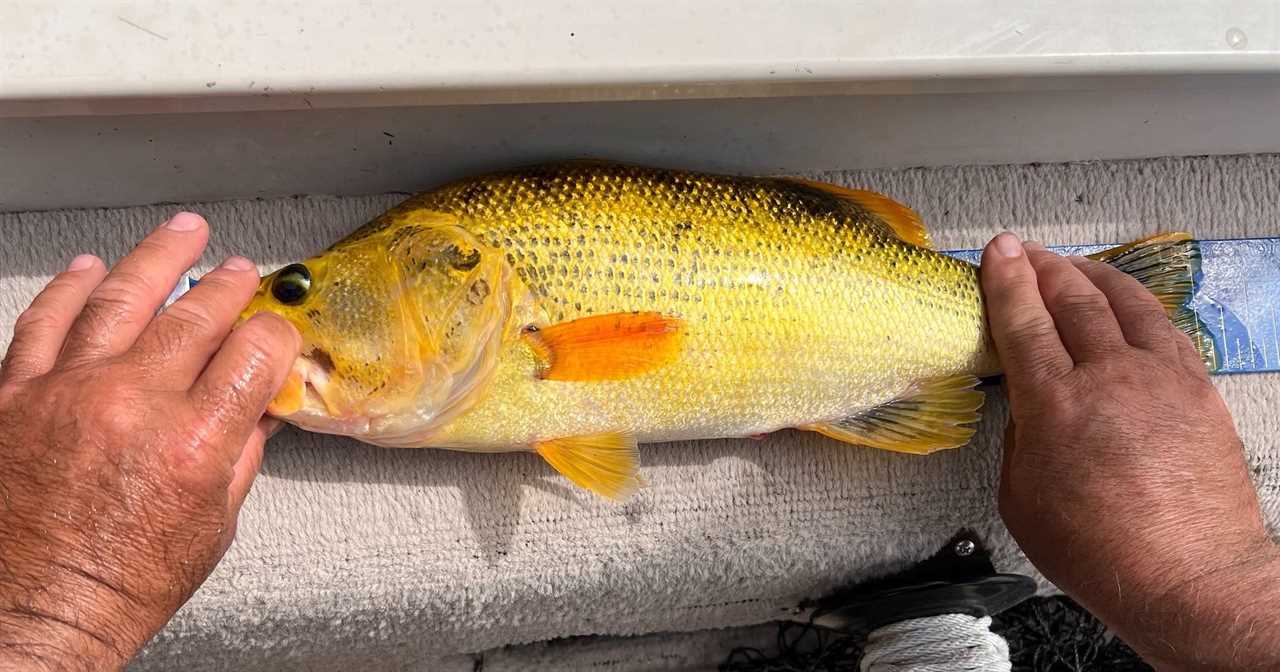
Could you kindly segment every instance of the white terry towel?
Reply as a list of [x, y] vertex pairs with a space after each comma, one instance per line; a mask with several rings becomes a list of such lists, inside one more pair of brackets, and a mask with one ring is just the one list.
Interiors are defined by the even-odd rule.
[[[670, 632], [761, 623], [842, 583], [897, 569], [927, 556], [960, 527], [971, 526], [987, 536], [1003, 571], [1030, 572], [993, 510], [1004, 404], [995, 394], [973, 446], [924, 458], [845, 446], [813, 434], [786, 431], [762, 441], [727, 440], [642, 447], [644, 489], [626, 505], [614, 505], [573, 487], [532, 455], [377, 449], [343, 439], [286, 431], [271, 441], [261, 476], [243, 512], [237, 542], [208, 582], [136, 664], [138, 670], [396, 670], [471, 669], [467, 658], [442, 657], [571, 635]], [[1280, 156], [1261, 156], [823, 174], [811, 177], [880, 190], [918, 209], [942, 249], [976, 247], [1004, 228], [1047, 243], [1128, 241], [1160, 230], [1183, 229], [1205, 238], [1280, 235]], [[113, 261], [179, 205], [0, 214], [0, 336], [47, 278], [78, 252], [95, 252]], [[402, 197], [385, 195], [350, 198], [315, 197], [185, 204], [213, 223], [212, 244], [198, 273], [232, 253], [247, 254], [268, 270], [321, 249]], [[1269, 522], [1280, 523], [1280, 473], [1276, 376], [1218, 378], [1243, 435]], [[662, 656], [637, 656], [632, 666], [621, 652], [614, 669], [656, 669]], [[504, 669], [521, 669], [515, 651], [504, 659]]]

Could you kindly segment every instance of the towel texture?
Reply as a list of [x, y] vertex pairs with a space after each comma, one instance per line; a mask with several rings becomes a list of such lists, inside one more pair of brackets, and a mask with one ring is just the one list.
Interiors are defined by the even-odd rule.
[[[974, 445], [925, 458], [854, 448], [811, 434], [787, 431], [759, 441], [714, 441], [642, 447], [643, 477], [650, 485], [625, 505], [611, 504], [572, 487], [531, 454], [472, 455], [430, 450], [390, 450], [289, 430], [271, 440], [263, 470], [242, 515], [237, 542], [208, 582], [134, 665], [138, 670], [471, 670], [471, 654], [510, 644], [587, 634], [626, 635], [690, 631], [762, 623], [837, 585], [903, 567], [927, 555], [963, 525], [986, 534], [1004, 571], [1032, 572], [997, 519], [994, 501], [1004, 403], [992, 397]], [[882, 191], [919, 209], [941, 248], [976, 247], [1004, 228], [1047, 243], [1127, 241], [1158, 230], [1185, 229], [1205, 238], [1280, 234], [1280, 156], [1255, 156], [1029, 166], [979, 167], [818, 174], [811, 177]], [[6, 344], [12, 322], [43, 282], [78, 252], [92, 251], [113, 261], [178, 205], [0, 214], [0, 323]], [[315, 252], [400, 199], [401, 195], [344, 198], [313, 197], [186, 204], [213, 223], [212, 243], [198, 273], [232, 253], [247, 254], [269, 269]], [[537, 645], [487, 654], [487, 669], [588, 669], [610, 659], [615, 669], [678, 669], [716, 662], [707, 649], [739, 643], [731, 632], [591, 643], [576, 656], [572, 644]], [[1269, 522], [1280, 525], [1280, 419], [1275, 376], [1260, 375], [1217, 379], [1242, 431]]]

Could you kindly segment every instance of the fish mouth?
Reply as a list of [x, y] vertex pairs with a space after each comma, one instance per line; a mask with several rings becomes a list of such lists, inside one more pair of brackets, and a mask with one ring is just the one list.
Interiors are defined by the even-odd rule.
[[368, 418], [352, 416], [338, 398], [331, 383], [328, 370], [321, 364], [303, 356], [296, 359], [284, 386], [268, 408], [268, 413], [305, 429], [326, 433], [347, 434], [357, 433], [367, 429], [369, 422]]
[[306, 357], [298, 357], [299, 365], [294, 365], [302, 374], [302, 410], [309, 413], [320, 413], [339, 420], [348, 413], [334, 397], [332, 387], [329, 383], [329, 372]]
[[304, 378], [303, 385], [303, 391], [304, 399], [303, 408], [316, 410], [323, 409], [332, 417], [341, 416], [341, 412], [330, 399], [330, 395], [326, 394], [328, 387], [327, 379], [318, 380], [314, 375], [309, 375]]

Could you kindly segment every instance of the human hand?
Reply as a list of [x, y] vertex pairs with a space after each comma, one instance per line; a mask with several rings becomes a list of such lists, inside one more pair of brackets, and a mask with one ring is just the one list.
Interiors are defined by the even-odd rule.
[[181, 212], [148, 236], [109, 272], [97, 257], [79, 256], [41, 292], [14, 325], [14, 335], [0, 370], [0, 669], [119, 669], [201, 585], [233, 539], [238, 512], [260, 464], [263, 444], [272, 426], [261, 415], [296, 357], [300, 337], [284, 320], [264, 313], [231, 330], [256, 288], [259, 277], [249, 260], [232, 256], [158, 317], [156, 312], [182, 274], [200, 257], [208, 238], [208, 226], [199, 216]]
[[[1004, 369], [1010, 408], [999, 502], [1002, 518], [1028, 557], [1053, 582], [1101, 618], [1147, 658], [1190, 669], [1214, 669], [1228, 654], [1220, 651], [1225, 641], [1249, 654], [1247, 624], [1273, 611], [1251, 612], [1249, 603], [1275, 591], [1258, 589], [1279, 579], [1276, 546], [1269, 540], [1232, 418], [1189, 339], [1172, 326], [1159, 302], [1135, 280], [1105, 264], [1080, 258], [1064, 258], [1004, 233], [985, 248], [981, 272], [992, 335]], [[1241, 629], [1226, 639], [1219, 625]], [[1258, 628], [1257, 635], [1274, 638], [1277, 633]]]

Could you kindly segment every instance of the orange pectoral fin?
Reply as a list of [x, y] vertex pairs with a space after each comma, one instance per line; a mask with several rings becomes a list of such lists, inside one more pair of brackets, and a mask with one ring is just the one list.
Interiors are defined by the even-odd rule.
[[528, 332], [525, 337], [547, 365], [541, 374], [542, 379], [565, 381], [590, 381], [623, 379], [649, 372], [673, 361], [680, 353], [684, 338], [684, 322], [678, 318], [670, 317], [654, 312], [618, 313], [586, 317]]
[[267, 410], [268, 414], [279, 417], [289, 416], [302, 409], [305, 396], [305, 386], [302, 374], [295, 370], [290, 372], [280, 390], [268, 405]]

